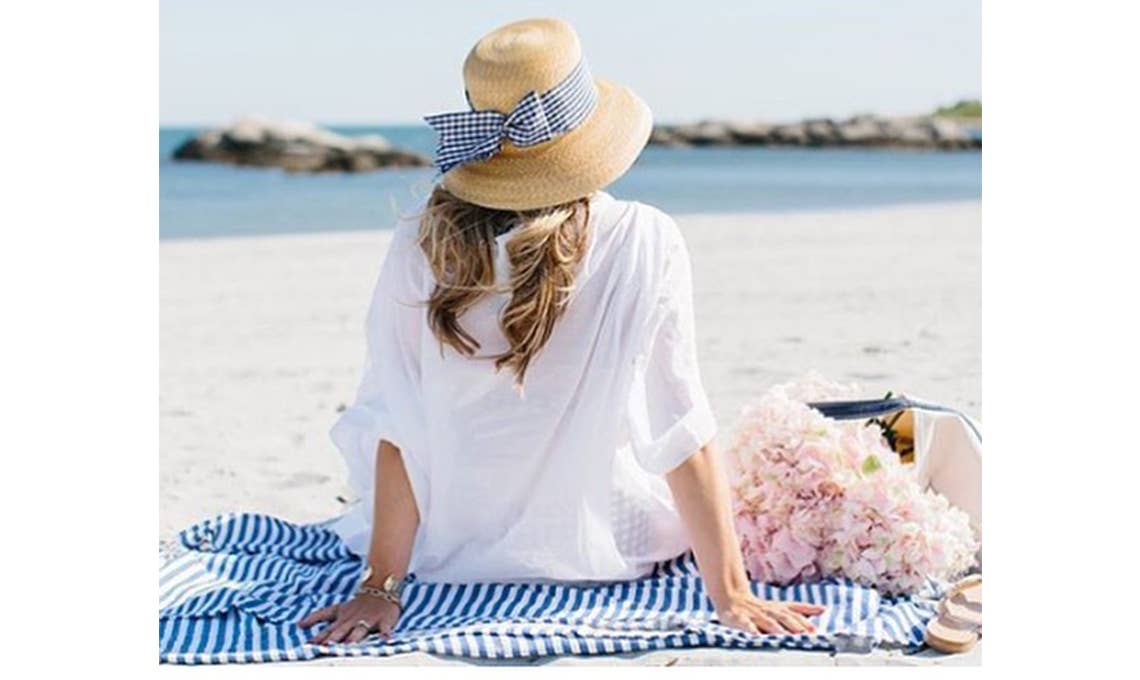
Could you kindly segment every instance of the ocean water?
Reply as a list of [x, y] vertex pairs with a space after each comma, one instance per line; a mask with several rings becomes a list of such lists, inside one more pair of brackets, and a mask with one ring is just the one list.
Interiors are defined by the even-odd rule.
[[[672, 148], [648, 147], [628, 173], [607, 189], [617, 197], [645, 201], [672, 213], [800, 211], [978, 199], [981, 195], [981, 153], [887, 150], [750, 148]], [[390, 228], [397, 212], [413, 206], [429, 192], [436, 172], [430, 168], [384, 170], [365, 174], [288, 174], [277, 169], [239, 168], [215, 164], [173, 161], [170, 154], [179, 144], [196, 133], [197, 129], [163, 128], [159, 130], [160, 162], [160, 239], [166, 239]], [[344, 134], [380, 133], [397, 145], [432, 155], [435, 141], [433, 132], [425, 126], [331, 128]]]

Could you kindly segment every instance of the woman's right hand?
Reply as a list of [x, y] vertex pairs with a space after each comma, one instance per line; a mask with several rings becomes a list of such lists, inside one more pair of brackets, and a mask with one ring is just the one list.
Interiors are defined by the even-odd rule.
[[[347, 643], [358, 642], [377, 630], [383, 638], [388, 639], [400, 615], [400, 609], [396, 604], [380, 597], [360, 593], [347, 602], [323, 608], [313, 612], [300, 621], [298, 625], [305, 629], [323, 621], [330, 621], [329, 625], [309, 640], [310, 644]], [[361, 622], [367, 623], [367, 628]]]

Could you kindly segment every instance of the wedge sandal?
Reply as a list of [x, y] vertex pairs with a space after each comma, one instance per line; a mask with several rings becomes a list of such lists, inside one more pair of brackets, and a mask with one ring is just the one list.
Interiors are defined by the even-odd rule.
[[947, 593], [939, 605], [939, 614], [929, 622], [925, 632], [925, 643], [935, 650], [950, 654], [966, 652], [973, 648], [982, 635], [982, 585], [981, 574], [969, 576], [957, 582]]

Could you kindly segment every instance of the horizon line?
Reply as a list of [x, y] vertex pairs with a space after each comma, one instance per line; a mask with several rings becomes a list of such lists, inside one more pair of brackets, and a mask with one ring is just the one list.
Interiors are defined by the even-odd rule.
[[[334, 121], [284, 116], [267, 116], [257, 113], [247, 113], [233, 116], [226, 121], [199, 122], [181, 121], [159, 121], [159, 128], [193, 128], [226, 126], [246, 117], [261, 117], [273, 121], [292, 121], [312, 123], [321, 127], [408, 127], [415, 126], [430, 127], [422, 119], [412, 120], [380, 121]], [[792, 119], [781, 119], [757, 117], [727, 116], [722, 117], [710, 116], [680, 120], [654, 120], [654, 126], [663, 125], [691, 125], [708, 121], [715, 122], [753, 122], [781, 124], [823, 119], [842, 120], [861, 115], [873, 115], [891, 118], [932, 115], [939, 106], [950, 106], [961, 101], [981, 101], [981, 97], [963, 97], [949, 104], [938, 105], [921, 112], [890, 114], [883, 114], [872, 111], [865, 111], [840, 115], [807, 115]]]

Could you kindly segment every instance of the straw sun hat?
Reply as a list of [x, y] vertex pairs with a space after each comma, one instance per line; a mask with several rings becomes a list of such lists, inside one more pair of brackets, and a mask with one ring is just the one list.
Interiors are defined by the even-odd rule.
[[424, 117], [441, 136], [435, 164], [441, 169], [443, 187], [467, 202], [495, 209], [524, 210], [550, 206], [580, 198], [606, 186], [626, 172], [646, 144], [653, 124], [649, 107], [629, 89], [591, 76], [583, 57], [578, 37], [570, 24], [558, 19], [531, 19], [505, 25], [480, 39], [465, 59], [463, 74], [470, 110]]

